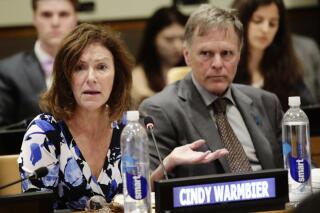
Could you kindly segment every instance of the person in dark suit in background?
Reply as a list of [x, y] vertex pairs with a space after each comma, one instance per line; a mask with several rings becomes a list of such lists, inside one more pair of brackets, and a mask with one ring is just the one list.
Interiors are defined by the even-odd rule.
[[320, 51], [316, 41], [309, 37], [304, 36], [296, 34], [292, 34], [292, 41], [294, 49], [296, 53], [302, 64], [304, 73], [303, 74], [304, 80], [306, 84], [310, 91], [316, 99], [317, 103], [320, 103]]
[[[214, 151], [224, 147], [216, 122], [215, 114], [212, 108], [215, 101], [222, 98], [227, 99], [227, 105], [226, 114], [231, 127], [242, 146], [252, 171], [264, 169], [279, 168], [283, 167], [281, 143], [281, 122], [283, 114], [279, 100], [275, 94], [249, 86], [232, 83], [237, 70], [243, 38], [243, 29], [241, 23], [234, 13], [208, 5], [203, 5], [191, 14], [187, 22], [185, 31], [184, 54], [186, 62], [192, 70], [184, 79], [167, 86], [163, 91], [143, 101], [139, 108], [141, 112], [152, 116], [155, 121], [155, 135], [159, 145], [160, 152], [164, 160], [164, 166], [174, 177], [181, 177], [231, 172], [229, 160], [226, 155], [206, 164], [194, 165], [180, 165], [172, 169], [176, 161], [171, 160], [170, 152], [179, 146], [191, 143], [196, 140], [202, 139], [206, 142], [197, 150], [205, 152], [209, 150]], [[159, 164], [154, 145], [150, 142], [151, 169], [155, 169]]]
[[282, 0], [235, 0], [231, 6], [238, 11], [238, 16], [244, 27], [244, 45], [241, 54], [241, 59], [239, 63], [238, 70], [234, 82], [238, 83], [247, 84], [275, 93], [278, 97], [285, 112], [288, 108], [288, 96], [301, 96], [301, 105], [304, 106], [315, 104], [316, 100], [304, 82], [302, 61], [298, 59], [294, 51], [290, 34], [286, 20], [286, 12], [284, 4]]
[[4, 59], [0, 62], [0, 126], [16, 123], [24, 119], [27, 119], [36, 116], [40, 111], [38, 104], [40, 93], [46, 90], [50, 84], [53, 61], [61, 41], [67, 33], [68, 33], [77, 25], [77, 16], [76, 12], [78, 0], [32, 0], [33, 16], [33, 24], [36, 29], [38, 37], [33, 50], [18, 53], [8, 58]]

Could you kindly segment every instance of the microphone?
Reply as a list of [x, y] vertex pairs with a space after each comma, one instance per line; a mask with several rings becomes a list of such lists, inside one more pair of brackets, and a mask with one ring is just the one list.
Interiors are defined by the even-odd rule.
[[1, 131], [12, 130], [26, 129], [31, 121], [32, 121], [33, 118], [27, 118], [25, 119], [20, 121], [16, 123], [10, 124], [3, 126], [0, 127], [0, 129]]
[[17, 180], [8, 184], [1, 186], [0, 185], [0, 190], [1, 190], [10, 186], [18, 183], [23, 181], [27, 179], [36, 179], [41, 178], [47, 175], [49, 171], [47, 167], [41, 167], [37, 169], [31, 174], [31, 175], [25, 178]]
[[144, 123], [146, 127], [150, 132], [152, 136], [152, 140], [155, 146], [157, 152], [157, 156], [160, 162], [163, 172], [164, 175], [166, 180], [168, 180], [168, 176], [164, 166], [163, 161], [160, 154], [158, 147], [157, 142], [155, 138], [153, 130], [154, 128], [154, 122], [152, 118], [153, 117], [147, 116], [145, 116], [144, 119]]
[[36, 169], [31, 176], [27, 177], [29, 178], [33, 178], [36, 179], [44, 177], [48, 174], [49, 171], [47, 167], [41, 167], [37, 169]]

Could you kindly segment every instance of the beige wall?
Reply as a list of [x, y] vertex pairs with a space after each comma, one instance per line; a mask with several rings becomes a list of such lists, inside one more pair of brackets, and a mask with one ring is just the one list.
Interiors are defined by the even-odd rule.
[[[80, 0], [80, 2], [94, 2], [96, 6], [96, 11], [89, 13], [80, 13], [80, 20], [85, 21], [97, 21], [131, 19], [147, 18], [152, 14], [154, 10], [161, 6], [167, 6], [171, 4], [171, 0]], [[15, 26], [27, 26], [31, 25], [32, 13], [31, 11], [30, 0], [0, 0], [0, 27]], [[317, 0], [284, 0], [288, 7], [305, 6], [317, 4]], [[210, 0], [209, 3], [222, 7], [228, 7], [233, 0]], [[187, 13], [191, 12], [195, 7], [182, 7], [181, 9]]]

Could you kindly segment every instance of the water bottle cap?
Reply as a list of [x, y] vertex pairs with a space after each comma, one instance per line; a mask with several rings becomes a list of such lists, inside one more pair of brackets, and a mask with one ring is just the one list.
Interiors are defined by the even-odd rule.
[[127, 111], [127, 120], [130, 121], [135, 121], [139, 120], [139, 111]]
[[300, 106], [301, 103], [300, 98], [299, 96], [291, 96], [293, 97], [289, 97], [288, 102], [289, 106], [291, 107], [296, 106]]

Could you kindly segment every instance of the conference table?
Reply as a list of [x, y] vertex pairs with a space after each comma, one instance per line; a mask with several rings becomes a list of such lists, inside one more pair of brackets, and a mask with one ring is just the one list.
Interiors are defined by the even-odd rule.
[[[30, 193], [25, 193], [14, 195], [2, 196], [2, 202], [0, 202], [0, 212], [12, 212], [13, 208], [15, 212], [44, 212], [42, 208], [44, 207], [47, 209], [49, 202], [47, 205], [46, 202], [51, 200], [52, 198], [53, 193], [43, 192], [28, 192]], [[284, 210], [262, 211], [258, 211], [256, 212], [265, 213], [289, 213], [293, 212], [292, 209], [282, 209]], [[119, 206], [123, 205], [123, 197], [119, 196], [113, 201], [118, 203]], [[153, 206], [152, 212], [155, 213], [155, 207], [154, 196], [152, 196], [152, 208]], [[73, 211], [75, 212], [80, 213], [84, 213], [87, 211]], [[122, 211], [117, 210], [119, 211], [113, 211], [116, 213], [121, 213]], [[5, 202], [6, 200], [11, 201], [9, 202]], [[99, 211], [102, 212], [104, 211]]]
[[[228, 207], [228, 210], [246, 210], [251, 212], [274, 213], [289, 213], [294, 211], [284, 206], [288, 198], [287, 178], [287, 171], [282, 169], [268, 170], [243, 174], [230, 175], [230, 174], [213, 175], [165, 180], [156, 183], [155, 188], [157, 192], [157, 198], [154, 193], [151, 193], [151, 203], [153, 208], [152, 212], [155, 212], [156, 201], [157, 199], [157, 209], [169, 209], [173, 208], [173, 202], [167, 202], [175, 200], [174, 208], [186, 207], [190, 211], [201, 212], [201, 209], [206, 211], [217, 210], [216, 212], [223, 211]], [[22, 211], [15, 212], [28, 212], [23, 210], [28, 210], [33, 203], [35, 208], [40, 208], [36, 205], [41, 204], [46, 208], [52, 207], [52, 202], [54, 198], [54, 192], [33, 192], [23, 193], [12, 196], [4, 196], [2, 199], [2, 205], [0, 205], [0, 213], [2, 207], [4, 211], [4, 204], [7, 204], [6, 209], [10, 210], [15, 209], [19, 206], [23, 207], [23, 204], [28, 204], [29, 208], [25, 207]], [[246, 203], [249, 198], [257, 198], [248, 201], [245, 205], [233, 205], [232, 199], [239, 199], [240, 197], [235, 197], [240, 191], [234, 191], [230, 192], [229, 186], [234, 188], [239, 185], [237, 189], [242, 191], [241, 197]], [[211, 193], [215, 193], [212, 200], [204, 199], [211, 204], [208, 205], [203, 202], [203, 193], [198, 195], [198, 191], [203, 188], [208, 191], [207, 188], [214, 189]], [[124, 201], [123, 195], [119, 194], [113, 200], [119, 207], [117, 213], [122, 212], [122, 208]], [[231, 200], [230, 205], [226, 206], [213, 205], [211, 209], [210, 205], [216, 203], [226, 203]], [[253, 192], [243, 194], [244, 186]], [[282, 210], [269, 210], [278, 208], [287, 208]], [[186, 190], [191, 187], [198, 190]], [[205, 196], [210, 196], [210, 193], [205, 192]], [[222, 185], [228, 190], [223, 191]], [[192, 199], [196, 197], [201, 197], [201, 199]], [[87, 212], [85, 211], [74, 211], [77, 212]], [[225, 196], [221, 197], [225, 191]], [[190, 205], [192, 201], [195, 205]], [[185, 206], [179, 205], [179, 202]], [[40, 213], [45, 211], [36, 211]], [[252, 188], [253, 185], [257, 188]], [[228, 196], [232, 194], [234, 196]], [[260, 196], [265, 195], [265, 197]]]
[[[293, 209], [287, 206], [286, 205], [286, 209], [279, 210], [265, 211], [258, 211], [255, 213], [292, 213], [293, 211]], [[115, 197], [114, 201], [118, 204], [122, 205], [123, 207], [123, 196], [121, 195], [119, 195]], [[155, 213], [155, 196], [154, 198], [155, 194], [153, 193], [151, 194], [152, 206], [152, 213]], [[77, 213], [85, 213], [88, 211], [74, 211]], [[117, 211], [114, 213], [122, 213], [118, 211]]]
[[[258, 213], [291, 213], [294, 211], [291, 209], [283, 209], [285, 210], [279, 210], [269, 211], [265, 211], [255, 212]], [[74, 211], [77, 213], [85, 213], [88, 211]], [[155, 213], [155, 209], [152, 209], [152, 213]]]

